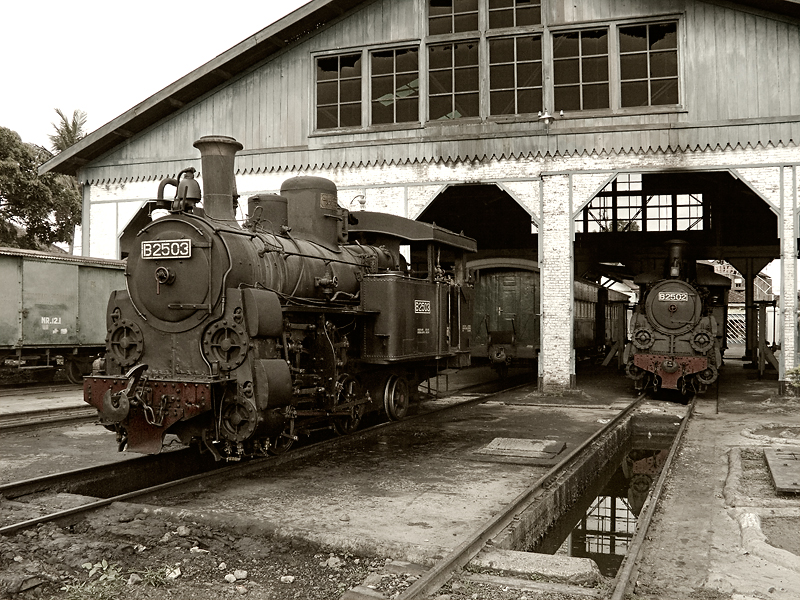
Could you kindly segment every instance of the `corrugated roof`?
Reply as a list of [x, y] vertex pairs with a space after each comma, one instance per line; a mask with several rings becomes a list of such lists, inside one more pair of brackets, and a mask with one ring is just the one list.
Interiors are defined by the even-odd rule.
[[[120, 143], [137, 134], [236, 76], [362, 4], [368, 0], [314, 0], [258, 32], [160, 91], [87, 136], [79, 142], [39, 167], [40, 174], [52, 171], [73, 175], [83, 166], [115, 148]], [[733, 3], [790, 17], [800, 19], [800, 0], [732, 0]]]

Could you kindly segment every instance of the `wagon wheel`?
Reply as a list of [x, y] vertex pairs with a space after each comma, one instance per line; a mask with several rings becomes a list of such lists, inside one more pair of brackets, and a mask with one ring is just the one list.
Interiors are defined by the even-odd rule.
[[77, 361], [71, 360], [67, 360], [65, 366], [65, 373], [67, 378], [70, 383], [77, 384], [83, 384], [83, 372], [80, 363]]
[[[337, 392], [336, 405], [346, 404], [355, 400], [361, 396], [361, 387], [355, 377], [346, 374], [339, 377], [337, 384]], [[363, 414], [363, 405], [359, 404], [352, 407], [349, 415], [344, 415], [333, 417], [333, 423], [335, 431], [340, 435], [345, 435], [353, 432], [359, 427]]]
[[290, 419], [287, 423], [282, 433], [270, 440], [270, 444], [268, 449], [268, 453], [274, 455], [282, 455], [292, 447], [295, 441], [294, 428], [294, 419]]
[[409, 406], [409, 392], [407, 380], [401, 376], [391, 375], [387, 381], [384, 390], [384, 406], [387, 416], [392, 420], [401, 420], [406, 416]]

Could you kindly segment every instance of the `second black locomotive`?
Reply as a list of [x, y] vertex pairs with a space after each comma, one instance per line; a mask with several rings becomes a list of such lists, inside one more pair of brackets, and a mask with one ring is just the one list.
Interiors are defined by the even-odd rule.
[[672, 389], [683, 393], [702, 392], [718, 378], [725, 346], [725, 332], [727, 312], [727, 298], [731, 285], [730, 279], [714, 272], [713, 266], [686, 259], [687, 243], [681, 240], [668, 241], [668, 257], [663, 271], [641, 274], [633, 280], [640, 288], [640, 297], [630, 325], [631, 337], [624, 354], [627, 376], [634, 380], [637, 389]]

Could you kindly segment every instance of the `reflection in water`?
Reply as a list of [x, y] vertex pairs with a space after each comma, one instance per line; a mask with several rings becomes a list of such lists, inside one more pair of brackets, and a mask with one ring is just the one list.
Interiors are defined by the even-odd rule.
[[621, 565], [635, 531], [637, 519], [647, 498], [653, 482], [658, 476], [668, 453], [668, 449], [658, 450], [637, 449], [630, 452], [623, 460], [621, 465], [595, 496], [585, 499], [583, 512], [566, 537], [563, 528], [555, 526], [533, 550], [546, 552], [560, 543], [558, 552], [572, 556], [589, 558], [595, 561], [603, 575], [613, 577]]

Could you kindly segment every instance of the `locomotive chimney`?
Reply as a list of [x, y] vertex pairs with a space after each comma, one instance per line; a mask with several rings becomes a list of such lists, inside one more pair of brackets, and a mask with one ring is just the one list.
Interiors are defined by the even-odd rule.
[[222, 136], [203, 136], [192, 145], [201, 152], [201, 171], [203, 186], [203, 205], [206, 216], [211, 219], [230, 222], [235, 225], [235, 204], [238, 198], [234, 173], [235, 153], [243, 149], [242, 145], [232, 137]]
[[668, 262], [667, 267], [668, 271], [666, 275], [670, 278], [686, 278], [687, 276], [685, 265], [685, 253], [688, 243], [682, 240], [671, 240], [665, 243], [668, 245]]

